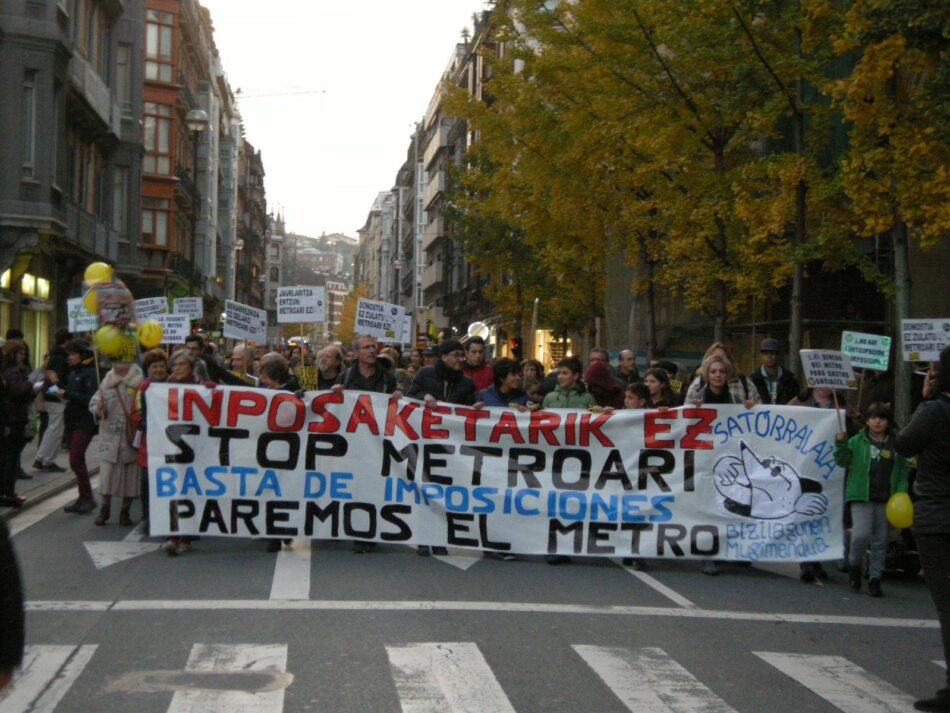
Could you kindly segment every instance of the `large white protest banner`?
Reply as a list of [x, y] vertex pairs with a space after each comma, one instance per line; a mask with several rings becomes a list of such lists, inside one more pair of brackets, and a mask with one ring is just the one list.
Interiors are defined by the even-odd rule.
[[841, 341], [841, 351], [848, 356], [852, 367], [857, 368], [884, 371], [888, 369], [891, 342], [891, 337], [850, 331], [843, 331]]
[[161, 324], [163, 329], [162, 343], [169, 344], [179, 344], [184, 343], [191, 332], [191, 326], [189, 314], [155, 314], [152, 318]]
[[277, 323], [317, 323], [326, 321], [325, 297], [326, 291], [324, 286], [291, 286], [277, 288]]
[[99, 328], [99, 316], [90, 312], [82, 305], [83, 297], [67, 298], [68, 327], [69, 331], [75, 333], [94, 331]]
[[225, 320], [222, 332], [224, 337], [257, 342], [262, 343], [266, 341], [266, 312], [262, 310], [230, 300], [225, 300]]
[[167, 298], [163, 296], [161, 297], [153, 297], [137, 299], [133, 302], [135, 311], [136, 319], [140, 321], [153, 317], [154, 315], [167, 312]]
[[843, 555], [843, 471], [834, 464], [835, 414], [826, 410], [784, 406], [745, 408], [733, 405], [656, 411], [620, 411], [598, 414], [572, 410], [525, 412], [440, 405], [430, 409], [414, 399], [391, 402], [386, 395], [349, 391], [305, 394], [222, 386], [210, 390], [197, 385], [153, 384], [147, 391], [151, 534], [364, 539], [388, 543], [443, 545], [524, 553], [784, 561], [834, 559]]
[[950, 344], [950, 318], [941, 318], [937, 319], [911, 319], [901, 320], [902, 344], [903, 361], [938, 361], [941, 350]]
[[365, 334], [373, 336], [382, 341], [395, 341], [401, 338], [403, 331], [403, 323], [405, 312], [401, 306], [373, 300], [362, 299], [358, 300], [355, 322], [355, 333], [360, 334]]
[[858, 385], [848, 356], [840, 351], [828, 350], [804, 349], [800, 351], [806, 382], [809, 387], [823, 387], [835, 389], [856, 389]]
[[190, 319], [201, 319], [203, 316], [203, 302], [201, 297], [185, 297], [183, 298], [177, 298], [173, 300], [173, 308], [175, 314], [184, 314], [188, 315]]

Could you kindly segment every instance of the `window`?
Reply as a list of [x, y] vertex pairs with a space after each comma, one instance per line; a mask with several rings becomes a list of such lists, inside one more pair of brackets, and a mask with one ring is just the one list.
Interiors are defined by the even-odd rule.
[[271, 282], [279, 282], [280, 278], [279, 271], [278, 267], [275, 266], [270, 268], [270, 278], [269, 278]]
[[113, 194], [112, 217], [112, 227], [120, 237], [125, 238], [127, 233], [127, 212], [128, 190], [128, 168], [122, 167], [116, 167], [113, 176]]
[[280, 260], [280, 245], [271, 245], [270, 256], [270, 260]]
[[167, 82], [173, 82], [173, 46], [174, 14], [150, 10], [147, 12], [146, 35], [146, 51], [145, 74], [146, 79]]
[[166, 248], [169, 244], [169, 200], [145, 197], [143, 201], [142, 222], [142, 244], [151, 246]]
[[144, 105], [144, 142], [146, 153], [143, 164], [143, 172], [148, 173], [167, 175], [171, 174], [170, 138], [171, 106], [147, 102]]
[[116, 93], [122, 115], [129, 118], [132, 113], [132, 83], [131, 44], [120, 43], [117, 47], [116, 64]]
[[37, 72], [33, 70], [27, 70], [24, 76], [23, 91], [23, 144], [22, 149], [23, 155], [21, 175], [23, 179], [33, 179], [35, 175], [36, 122], [36, 80]]

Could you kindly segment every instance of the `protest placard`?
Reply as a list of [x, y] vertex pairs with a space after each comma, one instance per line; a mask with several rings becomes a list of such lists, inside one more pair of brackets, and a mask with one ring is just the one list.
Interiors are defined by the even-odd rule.
[[400, 339], [403, 333], [405, 311], [401, 306], [373, 300], [361, 299], [358, 301], [355, 322], [355, 332], [375, 337], [381, 341], [390, 342]]
[[398, 341], [403, 345], [409, 345], [413, 343], [413, 332], [412, 334], [413, 323], [412, 316], [407, 313], [404, 317], [400, 340]]
[[190, 319], [201, 319], [203, 316], [203, 302], [201, 297], [186, 297], [173, 299], [174, 314], [187, 314]]
[[625, 410], [599, 414], [563, 409], [531, 414], [502, 408], [477, 411], [441, 403], [437, 412], [409, 399], [394, 408], [387, 395], [353, 391], [296, 394], [239, 387], [155, 384], [146, 391], [152, 536], [298, 537], [463, 547], [534, 555], [559, 554], [608, 557], [695, 558], [786, 562], [836, 559], [843, 553], [843, 471], [834, 462], [835, 414], [823, 409], [721, 405], [662, 412]]
[[277, 288], [277, 323], [317, 323], [326, 321], [325, 298], [326, 291], [324, 286], [292, 286]]
[[151, 318], [161, 324], [163, 329], [163, 334], [162, 343], [167, 344], [179, 344], [184, 343], [187, 337], [191, 332], [191, 326], [189, 314], [156, 314]]
[[167, 298], [163, 296], [161, 297], [153, 297], [137, 299], [133, 302], [137, 321], [142, 321], [151, 317], [156, 314], [167, 312]]
[[76, 333], [95, 331], [99, 325], [98, 315], [89, 312], [82, 304], [82, 297], [67, 298], [68, 326], [69, 332]]
[[297, 378], [301, 390], [308, 391], [313, 391], [318, 389], [318, 368], [314, 366], [299, 366], [294, 369], [294, 374]]
[[848, 355], [840, 351], [828, 350], [806, 349], [800, 351], [803, 366], [807, 385], [812, 388], [817, 387], [825, 387], [835, 389], [854, 389], [858, 386]]
[[888, 367], [891, 342], [891, 338], [887, 336], [848, 331], [843, 331], [841, 341], [841, 351], [848, 355], [852, 367], [856, 368], [886, 371]]
[[223, 331], [223, 337], [228, 338], [239, 339], [263, 343], [266, 342], [266, 330], [267, 324], [265, 311], [230, 300], [225, 300], [225, 319]]
[[907, 319], [901, 321], [902, 343], [903, 360], [916, 362], [925, 361], [935, 362], [939, 360], [939, 354], [950, 342], [950, 318], [940, 318], [936, 319]]

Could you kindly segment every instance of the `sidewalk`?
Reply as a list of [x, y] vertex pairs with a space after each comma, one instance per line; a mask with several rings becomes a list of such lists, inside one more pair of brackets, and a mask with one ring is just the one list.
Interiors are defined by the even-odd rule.
[[[42, 472], [33, 470], [33, 464], [39, 441], [35, 436], [24, 448], [21, 460], [23, 470], [33, 479], [16, 481], [16, 492], [28, 499], [20, 510], [0, 506], [0, 517], [7, 520], [49, 498], [71, 488], [75, 488], [75, 477], [68, 465], [68, 452], [61, 448], [58, 452], [55, 460], [57, 464], [66, 469], [63, 473]], [[98, 437], [95, 436], [86, 451], [86, 461], [91, 476], [97, 475], [99, 468], [98, 445]]]

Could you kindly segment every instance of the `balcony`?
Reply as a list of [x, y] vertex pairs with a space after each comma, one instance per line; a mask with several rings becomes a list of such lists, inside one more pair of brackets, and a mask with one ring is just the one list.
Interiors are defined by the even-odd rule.
[[170, 253], [168, 256], [167, 267], [170, 271], [179, 277], [188, 284], [195, 287], [200, 287], [202, 282], [202, 275], [201, 271], [197, 269], [196, 265], [189, 260], [183, 255], [179, 253]]
[[437, 262], [428, 266], [423, 270], [421, 284], [422, 289], [426, 290], [435, 285], [441, 284], [443, 277], [442, 262]]
[[436, 198], [444, 192], [446, 185], [446, 176], [445, 172], [440, 170], [435, 174], [430, 177], [423, 196], [423, 205], [425, 209], [428, 209]]
[[76, 54], [70, 59], [68, 69], [70, 82], [77, 94], [81, 96], [105, 126], [112, 128], [112, 102], [109, 88], [98, 74], [86, 60]]
[[441, 149], [446, 148], [449, 144], [449, 135], [452, 127], [451, 123], [442, 122], [439, 126], [426, 146], [423, 156], [424, 167], [427, 171]]
[[100, 221], [93, 215], [87, 212], [72, 202], [68, 202], [66, 208], [67, 235], [72, 237], [78, 246], [84, 251], [99, 257], [103, 257], [111, 261], [118, 260], [118, 234], [108, 226]]
[[424, 253], [434, 242], [445, 234], [444, 223], [444, 219], [440, 216], [427, 226], [422, 236], [422, 249]]

